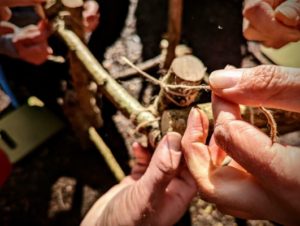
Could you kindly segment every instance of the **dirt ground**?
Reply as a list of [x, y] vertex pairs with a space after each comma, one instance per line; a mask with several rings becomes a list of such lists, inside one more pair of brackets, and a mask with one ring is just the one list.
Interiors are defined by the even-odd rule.
[[[67, 128], [49, 140], [30, 155], [16, 165], [15, 165], [11, 176], [5, 185], [0, 191], [0, 225], [7, 226], [27, 225], [36, 226], [61, 225], [68, 226], [79, 225], [81, 219], [97, 198], [107, 191], [116, 181], [98, 152], [93, 148], [82, 150], [71, 130]], [[210, 72], [217, 69], [224, 68], [228, 63], [237, 67], [253, 65], [257, 63], [247, 51], [246, 43], [242, 36], [242, 0], [200, 0], [185, 0], [182, 42], [193, 48], [193, 53], [202, 60]], [[131, 4], [125, 27], [119, 39], [105, 52], [103, 64], [113, 77], [126, 68], [120, 57], [125, 56], [133, 62], [138, 63], [158, 55], [160, 51], [159, 44], [166, 30], [167, 1], [155, 0], [131, 0]], [[103, 104], [105, 127], [100, 131], [106, 142], [112, 149], [125, 172], [129, 173], [129, 162], [130, 146], [134, 139], [144, 141], [143, 137], [135, 134], [134, 127], [125, 117], [104, 100]], [[205, 202], [199, 198], [195, 198], [186, 216], [178, 225], [208, 226], [213, 225], [251, 225], [270, 226], [275, 224], [265, 221], [246, 221], [221, 214], [214, 206]], [[149, 104], [156, 90], [152, 86], [138, 77], [120, 81], [125, 88], [145, 105]]]

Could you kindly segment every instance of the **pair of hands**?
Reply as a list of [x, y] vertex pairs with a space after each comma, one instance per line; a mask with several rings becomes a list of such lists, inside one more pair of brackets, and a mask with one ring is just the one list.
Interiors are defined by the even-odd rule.
[[[175, 133], [168, 133], [160, 143], [151, 159], [148, 153], [135, 143], [133, 150], [137, 159], [131, 175], [100, 198], [84, 219], [81, 226], [90, 225], [173, 225], [183, 214], [197, 191], [203, 199], [215, 203], [222, 212], [243, 218], [260, 219], [269, 219], [283, 224], [294, 225], [299, 225], [300, 203], [300, 177], [297, 173], [300, 169], [300, 149], [295, 147], [272, 144], [270, 138], [252, 125], [241, 120], [238, 103], [253, 106], [264, 106], [300, 112], [300, 70], [296, 69], [273, 66], [260, 66], [250, 69], [236, 69], [215, 71], [210, 78], [210, 83], [214, 94], [212, 103], [215, 121], [215, 130], [209, 145], [205, 145], [208, 132], [208, 120], [203, 111], [193, 108], [189, 116], [188, 125], [183, 137]], [[227, 155], [231, 156], [234, 160], [227, 166], [221, 166]], [[181, 161], [184, 155], [186, 165]]]
[[[211, 74], [210, 83], [214, 94], [212, 103], [215, 122], [214, 134], [208, 146], [204, 145], [207, 135], [208, 121], [203, 112], [194, 109], [189, 118], [188, 127], [182, 141], [182, 145], [187, 164], [197, 183], [202, 198], [217, 205], [222, 212], [242, 218], [259, 219], [267, 219], [288, 225], [300, 225], [300, 192], [300, 177], [297, 173], [300, 169], [300, 149], [292, 146], [286, 146], [276, 143], [272, 144], [271, 139], [252, 125], [243, 121], [241, 117], [238, 104], [243, 104], [251, 106], [263, 106], [291, 111], [300, 112], [300, 69], [271, 66], [261, 66], [251, 69], [237, 69], [216, 71]], [[234, 159], [228, 166], [220, 165], [228, 154]]]
[[243, 27], [244, 36], [249, 40], [258, 41], [262, 42], [266, 46], [275, 48], [279, 48], [291, 42], [300, 41], [300, 0], [245, 0], [244, 11], [243, 10], [244, 20], [244, 29]]
[[[38, 25], [30, 25], [26, 27], [20, 29], [8, 23], [0, 23], [0, 35], [8, 34], [12, 34], [12, 42], [17, 52], [19, 58], [30, 63], [37, 65], [44, 63], [53, 52], [52, 48], [48, 44], [48, 38], [50, 33], [45, 22], [41, 21]], [[83, 20], [83, 24], [87, 33], [95, 30], [99, 23], [100, 14], [99, 13], [99, 6], [97, 2], [93, 1], [87, 1], [84, 3]], [[19, 5], [23, 6], [30, 5], [45, 2], [44, 0], [24, 0], [22, 1], [11, 0], [0, 2], [4, 7], [5, 5], [12, 6]], [[7, 18], [5, 18], [5, 9], [10, 9], [3, 7], [0, 10], [0, 15], [7, 20], [10, 16]]]
[[175, 224], [185, 212], [197, 191], [197, 187], [195, 182], [182, 160], [183, 156], [181, 150], [181, 136], [176, 133], [168, 133], [159, 144], [152, 157], [149, 152], [136, 143], [133, 146], [133, 151], [136, 159], [136, 163], [132, 170], [131, 175], [125, 178], [122, 182], [111, 189], [96, 202], [85, 218], [81, 225], [83, 226], [102, 225], [146, 225], [166, 226]]
[[[206, 142], [208, 131], [208, 119], [202, 111], [197, 109], [192, 109], [188, 121], [188, 125], [183, 137], [177, 134], [170, 133], [163, 138], [151, 159], [148, 153], [135, 143], [133, 148], [138, 162], [134, 167], [131, 175], [100, 198], [84, 219], [81, 226], [90, 225], [172, 225], [182, 216], [194, 195], [199, 191], [201, 197], [207, 201], [215, 203], [222, 212], [242, 218], [261, 219], [267, 219], [289, 225], [300, 225], [300, 203], [300, 176], [296, 174], [300, 169], [300, 149], [295, 147], [281, 145], [277, 143], [273, 144], [270, 138], [253, 126], [243, 121], [241, 117], [238, 104], [243, 104], [251, 106], [262, 106], [300, 112], [300, 69], [296, 69], [271, 66], [262, 66], [250, 69], [236, 69], [215, 71], [210, 78], [210, 83], [213, 93], [213, 99], [212, 103], [215, 121], [215, 128], [214, 133], [210, 141]], [[292, 41], [298, 41], [300, 37], [299, 25], [300, 11], [299, 0], [246, 0], [244, 11], [244, 36], [250, 40], [260, 41], [267, 46], [278, 48]], [[229, 165], [221, 166], [228, 154], [233, 158]], [[183, 155], [186, 161], [186, 165], [181, 162]]]

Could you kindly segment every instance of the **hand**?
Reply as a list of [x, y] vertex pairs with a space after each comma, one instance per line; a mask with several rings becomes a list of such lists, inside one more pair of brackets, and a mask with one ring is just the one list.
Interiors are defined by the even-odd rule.
[[20, 59], [36, 65], [39, 65], [43, 63], [47, 60], [48, 56], [52, 54], [52, 50], [48, 45], [47, 39], [48, 35], [47, 29], [33, 25], [30, 25], [24, 28], [23, 28], [13, 36], [13, 43], [18, 53]]
[[[300, 169], [300, 149], [295, 147], [281, 145], [277, 143], [272, 144], [270, 138], [253, 126], [243, 121], [237, 103], [248, 104], [254, 106], [264, 105], [289, 110], [300, 111], [299, 97], [300, 93], [300, 78], [299, 69], [284, 68], [269, 66], [262, 66], [251, 69], [222, 70], [212, 73], [210, 83], [214, 93], [213, 100], [213, 109], [215, 121], [215, 130], [209, 145], [205, 145], [208, 127], [208, 120], [203, 112], [194, 108], [190, 114], [187, 128], [182, 140], [182, 144], [187, 164], [198, 185], [202, 197], [208, 201], [215, 203], [222, 212], [242, 218], [261, 219], [273, 220], [283, 224], [292, 225], [299, 225], [300, 203], [300, 177], [298, 173]], [[235, 160], [226, 166], [221, 166], [228, 153]], [[292, 99], [297, 96], [297, 100]]]
[[0, 35], [4, 35], [14, 33], [18, 28], [14, 25], [6, 21], [1, 21], [0, 24]]
[[84, 3], [83, 19], [83, 23], [86, 32], [92, 32], [96, 29], [99, 24], [100, 15], [99, 10], [99, 6], [97, 2], [92, 0], [89, 0]]
[[279, 48], [289, 43], [290, 42], [294, 42], [300, 40], [300, 0], [246, 0], [244, 9], [243, 13], [244, 17], [244, 30], [243, 28], [244, 35], [247, 39], [255, 41], [260, 41], [266, 46], [275, 48]]
[[158, 146], [152, 158], [146, 151], [135, 143], [134, 152], [137, 160], [137, 164], [133, 169], [132, 174], [110, 190], [106, 194], [100, 198], [87, 215], [80, 226], [106, 225], [144, 225], [167, 226], [172, 225], [177, 222], [184, 213], [188, 207], [197, 190], [194, 181], [186, 168], [180, 165], [182, 154], [180, 146], [181, 135], [175, 133], [170, 133], [163, 138]]
[[11, 17], [12, 14], [9, 8], [7, 7], [0, 7], [0, 21], [8, 21]]
[[45, 0], [1, 0], [0, 3], [0, 7], [5, 7], [5, 6], [9, 7], [22, 6], [27, 6], [43, 3], [47, 1]]

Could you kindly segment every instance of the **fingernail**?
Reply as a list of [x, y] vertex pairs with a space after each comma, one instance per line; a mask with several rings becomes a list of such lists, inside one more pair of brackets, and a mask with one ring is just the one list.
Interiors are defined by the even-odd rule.
[[278, 19], [290, 26], [296, 26], [299, 21], [299, 15], [298, 11], [300, 10], [300, 4], [299, 2], [297, 6], [293, 1], [292, 3], [286, 2], [286, 4], [284, 4], [276, 9], [275, 12], [276, 19]]
[[167, 134], [167, 138], [168, 148], [173, 151], [177, 152], [181, 152], [181, 135], [177, 133], [173, 132], [171, 132]]
[[281, 6], [280, 6], [276, 9], [276, 13], [279, 12], [280, 12], [287, 17], [291, 19], [297, 18], [298, 17], [298, 13], [297, 11], [299, 7], [300, 6], [296, 4], [298, 3], [286, 2], [286, 4], [284, 4]]
[[200, 112], [200, 109], [196, 106], [197, 107], [193, 107], [191, 108], [189, 116], [192, 117], [194, 117], [199, 116]]
[[209, 80], [210, 84], [213, 89], [227, 89], [233, 87], [238, 84], [242, 76], [242, 70], [219, 70], [214, 72], [210, 75], [210, 76]]

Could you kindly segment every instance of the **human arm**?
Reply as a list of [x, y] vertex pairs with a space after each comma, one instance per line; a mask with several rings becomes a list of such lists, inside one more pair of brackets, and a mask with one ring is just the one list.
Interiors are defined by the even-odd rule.
[[243, 31], [244, 35], [248, 40], [259, 41], [268, 47], [279, 48], [289, 43], [290, 42], [294, 42], [300, 40], [300, 0], [245, 0], [243, 15], [244, 15], [244, 24]]
[[[299, 225], [300, 203], [300, 178], [298, 172], [300, 168], [300, 149], [295, 147], [273, 143], [269, 137], [250, 124], [242, 120], [238, 107], [238, 103], [254, 106], [266, 105], [267, 106], [300, 112], [299, 98], [300, 94], [299, 86], [300, 82], [299, 69], [281, 68], [271, 68], [274, 66], [263, 66], [251, 69], [222, 70], [212, 73], [210, 83], [213, 93], [213, 109], [215, 120], [215, 129], [209, 145], [204, 144], [207, 136], [208, 120], [204, 113], [196, 109], [192, 111], [189, 118], [188, 127], [183, 137], [182, 142], [184, 153], [187, 163], [198, 185], [200, 193], [207, 201], [215, 203], [222, 212], [242, 218], [271, 220], [288, 225]], [[221, 165], [227, 155], [234, 159], [228, 165]]]
[[47, 1], [45, 0], [1, 0], [0, 3], [0, 7], [8, 7], [23, 6], [27, 6], [43, 3]]
[[172, 225], [177, 222], [187, 209], [196, 192], [196, 186], [191, 176], [185, 167], [180, 164], [182, 156], [180, 145], [181, 135], [174, 133], [170, 133], [163, 138], [152, 157], [138, 145], [134, 149], [138, 164], [133, 168], [132, 174], [110, 190], [104, 196], [100, 198], [84, 219], [81, 226], [105, 225], [112, 225], [116, 226], [121, 225], [148, 225], [165, 226]]

